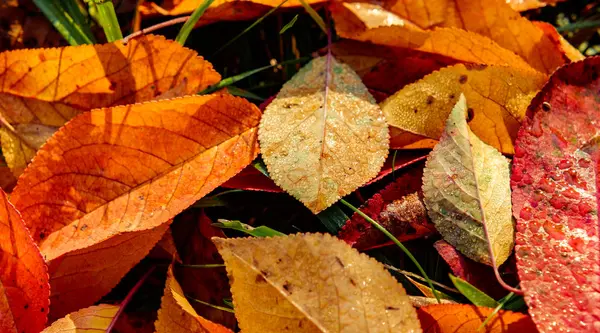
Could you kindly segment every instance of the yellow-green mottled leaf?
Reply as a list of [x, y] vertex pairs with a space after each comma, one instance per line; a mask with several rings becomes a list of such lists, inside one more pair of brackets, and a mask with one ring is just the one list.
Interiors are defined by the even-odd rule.
[[[489, 253], [488, 241], [491, 246], [497, 266], [501, 264], [507, 259], [514, 245], [514, 224], [512, 220], [508, 161], [499, 151], [480, 140], [469, 128], [466, 121], [467, 104], [464, 95], [461, 95], [458, 102], [450, 114], [440, 141], [434, 148], [427, 161], [423, 177], [423, 188], [424, 200], [430, 217], [443, 238], [472, 260], [493, 266]], [[483, 225], [487, 226], [487, 235]]]

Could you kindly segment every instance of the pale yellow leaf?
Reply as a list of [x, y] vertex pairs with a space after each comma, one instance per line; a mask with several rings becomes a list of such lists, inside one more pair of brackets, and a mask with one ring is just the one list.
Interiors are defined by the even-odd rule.
[[18, 124], [14, 126], [15, 134], [5, 128], [0, 128], [0, 140], [2, 144], [2, 152], [5, 158], [7, 164], [15, 176], [17, 177], [22, 173], [37, 151], [45, 142], [48, 138], [52, 136], [58, 127], [39, 124]]
[[335, 202], [341, 197], [350, 193], [377, 175], [388, 153], [389, 137], [387, 125], [380, 109], [358, 76], [349, 66], [339, 63], [333, 56], [317, 58], [304, 67], [285, 84], [275, 99], [269, 104], [262, 117], [259, 132], [259, 138], [262, 156], [275, 183], [302, 202], [316, 214]]
[[53, 324], [42, 331], [42, 333], [69, 333], [92, 332], [105, 332], [119, 309], [118, 305], [101, 304], [99, 305], [85, 308], [67, 315], [63, 318], [56, 320]]
[[544, 74], [531, 70], [525, 70], [503, 66], [468, 65], [458, 64], [437, 71], [412, 84], [408, 85], [380, 104], [390, 126], [396, 127], [414, 134], [437, 140], [442, 133], [447, 117], [462, 92], [469, 102], [470, 124], [472, 131], [484, 142], [508, 154], [514, 153], [513, 142], [530, 101], [548, 78]]
[[403, 288], [384, 268], [379, 262], [360, 253], [342, 241], [329, 235], [315, 234], [298, 234], [289, 236], [262, 238], [213, 239], [226, 264], [231, 283], [235, 311], [241, 330], [246, 333], [295, 332], [422, 332], [410, 301]]
[[437, 229], [446, 241], [454, 246], [469, 258], [488, 265], [493, 265], [489, 249], [489, 241], [497, 265], [502, 264], [509, 256], [514, 245], [514, 223], [512, 217], [509, 166], [508, 160], [494, 148], [485, 144], [470, 129], [466, 122], [467, 106], [465, 98], [462, 94], [458, 102], [448, 118], [445, 130], [439, 142], [428, 157], [423, 177], [423, 190], [424, 200], [430, 217]]

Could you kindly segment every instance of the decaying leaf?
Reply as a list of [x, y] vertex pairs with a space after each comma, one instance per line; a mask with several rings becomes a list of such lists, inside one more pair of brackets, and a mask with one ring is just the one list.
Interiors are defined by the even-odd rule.
[[276, 184], [302, 202], [315, 213], [322, 211], [343, 196], [350, 193], [377, 175], [388, 153], [389, 136], [386, 122], [380, 109], [357, 75], [349, 66], [339, 63], [332, 55], [315, 59], [300, 70], [293, 78], [286, 82], [277, 96], [267, 107], [261, 120], [259, 135], [262, 157], [268, 168], [270, 176]]
[[357, 3], [335, 2], [331, 5], [332, 14], [336, 24], [336, 31], [341, 37], [388, 46], [407, 48], [448, 57], [457, 61], [481, 64], [509, 66], [526, 70], [533, 69], [523, 59], [511, 51], [507, 50], [488, 38], [479, 34], [452, 27], [438, 27], [431, 30], [425, 30], [407, 23], [403, 25], [392, 25], [388, 23], [381, 23], [377, 25], [368, 24], [364, 21], [365, 9], [361, 7], [357, 9]]
[[493, 311], [494, 309], [490, 308], [459, 304], [444, 304], [440, 305], [433, 305], [422, 307], [416, 310], [424, 333], [470, 333], [474, 332], [495, 333], [522, 333], [526, 332], [537, 333], [536, 328], [530, 317], [521, 313], [501, 310], [487, 324], [483, 329], [478, 330], [480, 326]]
[[[10, 51], [0, 54], [0, 113], [21, 133], [23, 125], [28, 126], [26, 133], [31, 133], [31, 126], [42, 126], [44, 135], [57, 128], [76, 115], [91, 109], [152, 100], [167, 91], [186, 83], [181, 94], [193, 94], [220, 80], [220, 75], [213, 70], [212, 65], [198, 56], [195, 51], [183, 47], [177, 43], [158, 36], [148, 35], [132, 40], [126, 46], [120, 41], [108, 44], [46, 49], [34, 49]], [[24, 142], [5, 132], [2, 136], [2, 146], [5, 158], [15, 174], [19, 175], [30, 160], [43, 136], [36, 140]]]
[[19, 180], [12, 197], [43, 254], [49, 263], [52, 289], [51, 303], [53, 316], [59, 316], [93, 303], [115, 286], [125, 273], [146, 254], [162, 236], [170, 219], [248, 165], [257, 155], [256, 131], [261, 113], [256, 107], [245, 100], [228, 95], [214, 94], [95, 110], [78, 116], [60, 129], [44, 146]]
[[232, 333], [232, 331], [225, 327], [212, 322], [199, 316], [186, 298], [181, 287], [174, 276], [172, 264], [167, 271], [167, 279], [164, 294], [162, 298], [160, 310], [158, 312], [158, 318], [155, 324], [156, 333], [175, 333], [179, 332], [200, 333]]
[[[419, 195], [421, 185], [422, 163], [396, 172], [398, 179], [368, 200], [360, 209], [365, 214], [377, 221], [401, 241], [406, 241], [428, 236], [436, 233], [435, 226], [428, 220], [427, 213]], [[383, 246], [391, 244], [388, 238], [358, 214], [354, 213], [340, 231], [338, 237], [359, 250], [364, 250]]]
[[[424, 201], [431, 219], [444, 239], [454, 246], [469, 258], [492, 266], [501, 264], [507, 259], [514, 245], [514, 226], [511, 214], [509, 171], [508, 160], [494, 148], [487, 145], [472, 132], [466, 122], [467, 105], [464, 95], [460, 95], [459, 100], [448, 118], [445, 130], [438, 144], [429, 155], [423, 175], [423, 189]], [[490, 258], [490, 248], [494, 257]]]
[[516, 137], [520, 123], [525, 114], [527, 106], [546, 80], [546, 76], [531, 70], [522, 70], [501, 66], [487, 66], [458, 64], [433, 73], [399, 91], [381, 104], [382, 109], [390, 125], [412, 133], [433, 139], [438, 139], [442, 133], [447, 118], [462, 92], [469, 102], [469, 124], [473, 132], [486, 143], [508, 154], [514, 153], [513, 141]]
[[119, 310], [119, 306], [106, 304], [99, 304], [101, 305], [92, 306], [69, 314], [62, 318], [57, 320], [51, 325], [42, 331], [42, 333], [75, 333], [87, 331], [92, 331], [105, 332], [108, 327]]
[[413, 308], [403, 288], [384, 268], [380, 263], [356, 251], [343, 242], [329, 235], [315, 234], [298, 234], [292, 236], [263, 238], [213, 239], [226, 264], [231, 283], [235, 312], [242, 332], [367, 332], [421, 332], [420, 328]]
[[516, 249], [517, 265], [522, 288], [532, 317], [542, 332], [592, 331], [598, 327], [598, 314], [600, 310], [600, 255], [598, 211], [598, 173], [600, 125], [599, 80], [600, 58], [589, 58], [583, 61], [571, 64], [558, 70], [529, 106], [527, 117], [519, 133], [511, 177], [513, 213], [517, 221]]
[[48, 311], [50, 293], [49, 289], [47, 268], [38, 248], [31, 238], [19, 213], [9, 201], [6, 194], [0, 189], [0, 331], [8, 333], [37, 333], [45, 327]]

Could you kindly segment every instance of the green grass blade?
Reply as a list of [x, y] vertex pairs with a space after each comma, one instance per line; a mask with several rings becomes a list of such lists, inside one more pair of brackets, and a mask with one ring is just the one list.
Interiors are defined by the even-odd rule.
[[175, 41], [182, 45], [184, 45], [191, 32], [208, 7], [212, 4], [214, 0], [204, 0], [202, 4], [194, 10], [190, 17], [183, 26], [176, 37]]
[[462, 279], [451, 274], [449, 274], [451, 280], [454, 285], [460, 292], [463, 295], [476, 306], [483, 306], [492, 308], [496, 307], [499, 303], [489, 296], [477, 288], [466, 281]]
[[180, 264], [177, 266], [181, 267], [190, 268], [212, 268], [225, 267], [225, 265], [223, 264]]
[[283, 0], [280, 4], [270, 10], [261, 17], [254, 22], [240, 33], [230, 40], [225, 44], [222, 46], [212, 55], [213, 57], [219, 53], [224, 49], [234, 42], [264, 20], [264, 19], [270, 15], [282, 6], [282, 5], [288, 1], [289, 0]]
[[228, 86], [227, 89], [230, 94], [236, 96], [243, 97], [249, 99], [253, 99], [259, 101], [263, 101], [266, 99], [253, 93], [249, 91], [235, 87], [236, 86]]
[[293, 19], [289, 22], [281, 29], [279, 33], [280, 35], [284, 33], [293, 26], [296, 22], [299, 16], [298, 14], [296, 15], [295, 15]]
[[[423, 282], [426, 282], [424, 278], [414, 273], [396, 268], [396, 267], [386, 264], [384, 264], [385, 268], [392, 271], [399, 273], [403, 275], [418, 279]], [[434, 285], [439, 287], [449, 292], [460, 294], [460, 292], [456, 289], [447, 286], [438, 282], [431, 280]]]
[[218, 219], [218, 223], [211, 224], [216, 227], [235, 230], [245, 233], [252, 236], [259, 237], [266, 237], [285, 236], [285, 234], [271, 228], [265, 226], [253, 227], [249, 225], [236, 221], [222, 219]]
[[186, 298], [194, 302], [220, 310], [232, 313], [236, 313], [230, 308], [224, 307], [216, 305], [199, 300], [192, 297], [188, 295], [185, 295]]
[[264, 162], [261, 157], [258, 157], [252, 164], [252, 166], [257, 170], [267, 177], [270, 178], [267, 168]]
[[327, 229], [331, 234], [337, 234], [339, 231], [345, 224], [349, 219], [342, 209], [337, 205], [333, 205], [318, 214], [317, 213], [317, 217], [320, 221]]
[[307, 3], [303, 0], [299, 0], [300, 2], [307, 12], [311, 17], [317, 24], [326, 35], [328, 34], [328, 31], [326, 27], [325, 23], [318, 13]]
[[112, 42], [123, 39], [123, 37], [117, 18], [115, 11], [114, 6], [111, 0], [94, 0], [98, 12], [98, 16], [108, 41]]
[[437, 291], [434, 286], [431, 280], [426, 273], [422, 267], [416, 259], [412, 254], [397, 238], [386, 229], [382, 226], [376, 221], [365, 214], [357, 208], [343, 199], [340, 199], [340, 202], [345, 205], [352, 210], [357, 213], [370, 223], [376, 228], [382, 232], [400, 248], [406, 255], [415, 265], [423, 277], [427, 282], [435, 297], [439, 304], [441, 304], [441, 301]]
[[304, 58], [295, 59], [272, 65], [265, 66], [252, 70], [230, 77], [226, 78], [222, 80], [218, 83], [207, 88], [205, 90], [198, 93], [200, 95], [209, 94], [214, 92], [222, 88], [227, 87], [237, 82], [257, 73], [279, 65], [285, 65], [299, 63], [306, 61], [310, 59], [309, 57], [302, 57]]
[[503, 298], [495, 308], [494, 310], [477, 329], [478, 331], [482, 330], [493, 317], [498, 313], [500, 309], [504, 307], [506, 303], [510, 301], [510, 299], [516, 294], [512, 292], [511, 291], [508, 295]]
[[33, 0], [36, 5], [65, 39], [71, 45], [93, 44], [94, 43], [74, 21], [68, 13], [57, 3], [51, 0]]
[[81, 8], [77, 0], [61, 0], [62, 7], [66, 10], [73, 20], [75, 24], [77, 24], [89, 39], [95, 43], [95, 39], [90, 27], [89, 22]]

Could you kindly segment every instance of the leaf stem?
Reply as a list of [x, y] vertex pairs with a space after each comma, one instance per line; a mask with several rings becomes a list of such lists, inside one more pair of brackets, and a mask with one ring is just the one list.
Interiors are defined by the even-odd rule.
[[[402, 270], [393, 266], [384, 263], [384, 267], [388, 269], [399, 273], [404, 275], [418, 279], [422, 281], [425, 281], [425, 279], [417, 274], [408, 271]], [[460, 294], [460, 291], [454, 288], [449, 287], [436, 281], [432, 281], [432, 283], [437, 286], [447, 291], [455, 293]]]
[[169, 20], [134, 32], [122, 39], [122, 43], [126, 44], [132, 39], [137, 37], [154, 31], [159, 29], [177, 24], [185, 22], [191, 17], [189, 16], [183, 16], [185, 17], [180, 17]]
[[138, 289], [142, 286], [145, 281], [151, 274], [155, 270], [156, 266], [152, 266], [140, 279], [135, 285], [129, 292], [125, 298], [121, 303], [117, 312], [113, 318], [110, 324], [106, 329], [105, 333], [110, 333], [112, 329], [116, 323], [120, 315], [131, 300]]
[[180, 264], [177, 266], [181, 267], [190, 268], [210, 268], [225, 267], [225, 265], [223, 264]]
[[191, 32], [208, 7], [212, 4], [214, 0], [204, 0], [202, 4], [195, 9], [181, 29], [176, 37], [175, 41], [182, 45], [184, 45]]
[[340, 202], [345, 205], [359, 215], [369, 222], [376, 228], [382, 232], [399, 247], [416, 266], [420, 272], [422, 276], [427, 282], [433, 293], [437, 301], [441, 304], [441, 301], [439, 297], [438, 293], [433, 284], [431, 280], [426, 273], [422, 267], [416, 259], [412, 254], [397, 238], [386, 229], [382, 226], [376, 221], [343, 199], [340, 199]]
[[196, 299], [188, 295], [185, 295], [186, 298], [190, 300], [198, 303], [207, 306], [220, 310], [232, 313], [236, 313], [232, 309], [220, 306], [219, 306], [209, 303]]
[[117, 18], [115, 11], [114, 6], [111, 0], [93, 0], [95, 4], [98, 11], [99, 19], [106, 35], [108, 42], [112, 42], [123, 39], [123, 37]]
[[479, 331], [484, 328], [491, 319], [498, 313], [500, 309], [502, 309], [507, 302], [516, 294], [512, 292], [505, 297], [503, 301], [498, 304], [495, 308], [492, 313], [490, 313], [483, 323], [478, 327], [477, 331]]
[[57, 2], [46, 0], [32, 0], [36, 5], [44, 14], [57, 30], [65, 39], [69, 44], [73, 46], [85, 44], [93, 44], [93, 41], [85, 33], [74, 21], [63, 8], [58, 6]]

